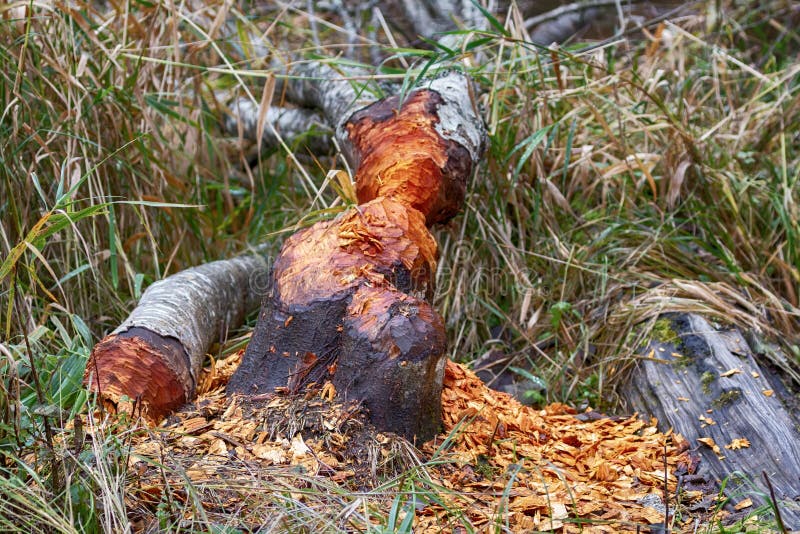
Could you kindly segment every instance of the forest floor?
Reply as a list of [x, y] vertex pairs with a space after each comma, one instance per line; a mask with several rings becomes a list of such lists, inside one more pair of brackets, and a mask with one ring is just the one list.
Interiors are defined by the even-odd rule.
[[[221, 1], [163, 3], [137, 2], [9, 3], [0, 7], [0, 434], [0, 530], [41, 532], [208, 531], [502, 531], [765, 532], [777, 529], [772, 508], [747, 506], [753, 472], [730, 478], [714, 489], [679, 488], [676, 475], [690, 463], [692, 444], [631, 415], [616, 393], [665, 309], [725, 314], [735, 307], [738, 326], [764, 332], [800, 365], [800, 9], [796, 2], [700, 2], [640, 29], [637, 19], [609, 15], [618, 32], [605, 40], [577, 38], [550, 49], [533, 44], [519, 7], [488, 16], [490, 31], [470, 32], [467, 46], [454, 51], [406, 36], [380, 13], [309, 11], [307, 3], [245, 6]], [[287, 232], [339, 213], [347, 206], [347, 190], [330, 171], [344, 169], [336, 153], [310, 153], [318, 127], [278, 150], [260, 150], [220, 128], [227, 102], [239, 95], [280, 102], [270, 61], [320, 60], [367, 68], [364, 87], [380, 93], [392, 82], [406, 89], [440, 65], [462, 60], [474, 81], [490, 140], [489, 150], [469, 186], [464, 213], [436, 232], [440, 248], [435, 305], [447, 322], [450, 360], [444, 397], [445, 432], [437, 442], [414, 445], [371, 430], [360, 411], [318, 394], [243, 405], [223, 398], [220, 389], [248, 338], [254, 320], [213, 349], [201, 398], [154, 429], [132, 418], [111, 418], [81, 386], [90, 348], [121, 322], [150, 283], [185, 268], [265, 245], [274, 256]], [[487, 388], [469, 372], [470, 363], [489, 356], [506, 361], [526, 405]], [[378, 21], [354, 34], [354, 19]]]

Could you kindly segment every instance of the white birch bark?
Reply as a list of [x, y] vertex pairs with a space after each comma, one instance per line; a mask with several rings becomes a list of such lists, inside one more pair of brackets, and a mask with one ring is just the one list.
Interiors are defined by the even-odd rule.
[[[270, 106], [264, 118], [264, 122], [272, 124], [274, 128], [264, 127], [260, 141], [264, 148], [275, 148], [280, 146], [280, 140], [276, 134], [280, 135], [284, 142], [290, 144], [313, 129], [317, 131], [312, 135], [308, 135], [305, 141], [308, 148], [314, 153], [318, 154], [329, 150], [331, 146], [331, 129], [323, 116], [317, 110], [306, 108], [289, 108], [277, 106]], [[232, 135], [239, 135], [251, 141], [258, 142], [258, 122], [260, 110], [259, 106], [247, 98], [239, 98], [230, 105], [230, 112], [224, 119], [225, 130]]]

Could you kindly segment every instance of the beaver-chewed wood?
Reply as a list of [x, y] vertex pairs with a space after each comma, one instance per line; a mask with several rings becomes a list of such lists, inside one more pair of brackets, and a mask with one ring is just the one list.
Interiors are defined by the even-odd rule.
[[[727, 490], [730, 495], [740, 486], [750, 495], [753, 486], [764, 495], [769, 495], [762, 473], [766, 473], [774, 488], [784, 522], [792, 530], [800, 528], [800, 421], [779, 379], [770, 371], [762, 357], [763, 344], [755, 343], [736, 328], [716, 328], [701, 316], [690, 314], [676, 314], [663, 317], [672, 325], [668, 334], [658, 328], [664, 339], [651, 341], [622, 392], [631, 409], [649, 417], [654, 416], [665, 429], [670, 427], [688, 439], [701, 455], [698, 473], [711, 481], [727, 481]], [[766, 502], [763, 497], [752, 495], [752, 499], [759, 504]], [[736, 447], [745, 443], [740, 439], [746, 439], [750, 446]], [[697, 440], [710, 437], [714, 442]]]
[[241, 325], [247, 313], [258, 307], [268, 275], [268, 264], [262, 256], [255, 254], [213, 262], [185, 270], [152, 284], [144, 293], [137, 306], [119, 327], [94, 347], [85, 371], [84, 382], [93, 391], [99, 395], [106, 406], [114, 411], [129, 411], [135, 408], [149, 420], [155, 422], [194, 397], [199, 374], [211, 343], [225, 338], [228, 331]]
[[[295, 99], [321, 107], [328, 118], [341, 114], [335, 133], [354, 173], [358, 203], [332, 220], [320, 222], [287, 239], [273, 269], [271, 294], [263, 301], [260, 317], [242, 363], [228, 385], [228, 393], [263, 394], [284, 386], [295, 392], [313, 383], [331, 382], [342, 399], [363, 402], [377, 427], [423, 441], [435, 435], [439, 427], [446, 338], [442, 319], [431, 306], [438, 251], [428, 225], [446, 221], [458, 213], [464, 201], [467, 182], [483, 150], [485, 132], [472, 100], [468, 77], [454, 71], [438, 77], [401, 98], [393, 96], [353, 110], [344, 104], [358, 102], [339, 78], [315, 85], [299, 84], [294, 90]], [[314, 72], [318, 77], [330, 71]]]

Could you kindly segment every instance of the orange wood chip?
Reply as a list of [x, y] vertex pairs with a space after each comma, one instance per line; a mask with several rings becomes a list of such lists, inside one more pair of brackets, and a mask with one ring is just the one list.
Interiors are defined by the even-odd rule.
[[[414, 532], [441, 532], [445, 524], [455, 529], [466, 520], [477, 531], [492, 528], [500, 519], [511, 531], [608, 532], [636, 532], [639, 527], [664, 521], [663, 512], [640, 503], [647, 494], [663, 494], [665, 481], [670, 494], [676, 494], [675, 470], [696, 467], [688, 441], [678, 434], [658, 432], [654, 421], [578, 414], [572, 407], [556, 402], [539, 410], [523, 405], [510, 396], [490, 389], [473, 373], [462, 365], [447, 361], [442, 398], [443, 434], [421, 447], [423, 455], [437, 460], [426, 468], [434, 487], [442, 487], [436, 498], [415, 512]], [[240, 358], [238, 354], [213, 363], [199, 398], [161, 425], [158, 440], [149, 434], [136, 437], [130, 463], [146, 484], [158, 485], [165, 473], [152, 467], [164, 458], [180, 458], [190, 481], [222, 488], [234, 472], [241, 477], [254, 477], [252, 468], [288, 469], [314, 477], [325, 477], [325, 484], [340, 484], [345, 488], [362, 486], [370, 454], [385, 462], [397, 452], [397, 438], [369, 430], [361, 434], [339, 431], [356, 412], [336, 402], [334, 389], [328, 385], [305, 400], [321, 413], [315, 430], [290, 423], [296, 413], [290, 397], [278, 395], [261, 399], [256, 413], [224, 395], [224, 385]], [[366, 445], [374, 448], [362, 464], [342, 452]], [[285, 414], [289, 423], [278, 433], [265, 423], [270, 414]], [[378, 496], [369, 506], [382, 506], [393, 500]], [[246, 497], [231, 497], [230, 506], [239, 508]], [[698, 441], [721, 452], [710, 437]], [[734, 440], [727, 448], [746, 447], [745, 440]], [[713, 424], [712, 419], [704, 417], [702, 423]], [[142, 502], [153, 497], [142, 494]]]
[[743, 448], [749, 448], [750, 444], [749, 440], [745, 438], [736, 438], [731, 441], [731, 443], [725, 446], [726, 449], [733, 450], [737, 450]]
[[[667, 444], [668, 486], [674, 489], [676, 480], [672, 472], [681, 462], [688, 462], [688, 442], [679, 435], [659, 433], [655, 427], [655, 421], [645, 422], [635, 417], [619, 421], [606, 417], [578, 419], [574, 408], [561, 404], [553, 404], [539, 410], [522, 405], [510, 396], [490, 389], [467, 368], [448, 361], [442, 398], [445, 431], [450, 433], [450, 447], [444, 454], [465, 467], [489, 466], [479, 471], [485, 475], [469, 482], [468, 489], [486, 494], [508, 491], [515, 497], [508, 504], [513, 531], [528, 529], [577, 532], [598, 527], [597, 521], [609, 521], [596, 532], [636, 532], [635, 523], [650, 524], [664, 521], [663, 513], [637, 504], [636, 500], [653, 491], [664, 491], [664, 444]], [[467, 507], [460, 497], [444, 496], [447, 506], [465, 511], [473, 525], [488, 524], [496, 517], [499, 501], [474, 502]], [[423, 510], [418, 525], [421, 532], [439, 532], [443, 509], [439, 506], [429, 506]], [[452, 471], [440, 469], [440, 482], [454, 489], [465, 488], [462, 477], [453, 476]], [[426, 445], [425, 452], [433, 452], [443, 442], [437, 441]], [[505, 437], [499, 439], [494, 429], [503, 425]]]

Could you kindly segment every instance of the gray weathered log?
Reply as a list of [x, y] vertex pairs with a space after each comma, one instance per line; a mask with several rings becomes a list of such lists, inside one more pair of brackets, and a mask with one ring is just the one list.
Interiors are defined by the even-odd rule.
[[[347, 77], [354, 72], [343, 73], [326, 64], [313, 62], [295, 65], [290, 72], [293, 78], [286, 83], [286, 96], [295, 103], [320, 109], [330, 125], [334, 127], [337, 141], [352, 168], [358, 168], [359, 155], [354, 152], [346, 126], [354, 112], [365, 108], [376, 100], [372, 93], [356, 89], [358, 81]], [[450, 70], [422, 81], [417, 88], [426, 88], [437, 92], [445, 101], [437, 110], [439, 119], [435, 127], [438, 133], [445, 139], [454, 141], [468, 150], [470, 158], [476, 161], [484, 149], [485, 141], [485, 131], [482, 121], [477, 119], [478, 112], [475, 106], [471, 83], [467, 76], [456, 70]], [[250, 115], [243, 117], [249, 122], [254, 122], [253, 116], [257, 116], [258, 107], [246, 110]]]
[[[639, 0], [583, 0], [556, 6], [527, 18], [524, 23], [531, 41], [543, 46], [548, 46], [554, 43], [561, 44], [580, 32], [587, 30], [596, 38], [609, 39], [618, 38], [640, 30], [645, 27], [691, 9], [693, 2], [679, 2], [672, 0], [643, 1]], [[619, 24], [625, 21], [627, 29], [621, 28]]]
[[[786, 395], [781, 383], [766, 366], [766, 358], [754, 352], [744, 335], [737, 328], [716, 328], [701, 316], [690, 314], [677, 314], [668, 316], [677, 339], [668, 340], [652, 340], [644, 350], [630, 379], [621, 391], [630, 409], [648, 417], [656, 416], [662, 429], [672, 428], [687, 439], [693, 447], [697, 447], [701, 457], [698, 473], [712, 480], [721, 481], [738, 473], [744, 474], [761, 492], [768, 493], [761, 472], [766, 473], [774, 487], [784, 521], [791, 530], [800, 527], [800, 421], [792, 403], [797, 401]], [[750, 447], [734, 450], [724, 448], [738, 438], [744, 438], [750, 441]], [[719, 455], [697, 439], [711, 437], [720, 449]], [[736, 486], [734, 478], [728, 485], [729, 490]], [[763, 498], [752, 497], [754, 502], [765, 502]]]
[[402, 0], [403, 10], [407, 19], [412, 25], [417, 35], [436, 38], [440, 45], [453, 49], [458, 47], [463, 40], [460, 36], [452, 34], [446, 36], [441, 34], [459, 29], [459, 25], [469, 30], [481, 30], [486, 28], [488, 22], [473, 0]]
[[359, 80], [352, 78], [362, 73], [352, 70], [345, 71], [320, 62], [310, 62], [294, 64], [288, 74], [293, 77], [286, 80], [284, 86], [287, 98], [296, 104], [320, 110], [328, 123], [334, 130], [335, 137], [346, 157], [350, 158], [352, 151], [344, 125], [354, 110], [362, 108], [375, 101], [375, 96], [366, 90]]

